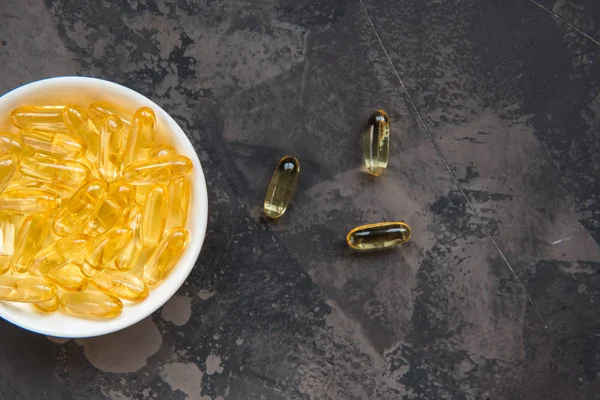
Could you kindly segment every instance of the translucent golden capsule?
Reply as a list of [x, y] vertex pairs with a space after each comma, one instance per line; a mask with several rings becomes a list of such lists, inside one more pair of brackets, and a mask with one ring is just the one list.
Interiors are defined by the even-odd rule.
[[386, 168], [388, 164], [390, 149], [390, 123], [388, 115], [382, 110], [378, 110], [371, 115], [368, 121], [368, 126], [364, 133], [363, 144], [363, 151], [364, 167], [369, 174], [376, 176], [380, 176]]
[[153, 186], [147, 196], [143, 210], [141, 224], [141, 235], [142, 243], [148, 247], [155, 247], [159, 242], [164, 232], [166, 224], [169, 206], [169, 195], [167, 186], [160, 184]]
[[11, 123], [18, 128], [26, 130], [33, 129], [40, 129], [49, 132], [66, 132], [67, 128], [63, 120], [62, 111], [65, 106], [26, 106], [15, 109], [11, 112], [10, 117]]
[[86, 289], [88, 283], [88, 279], [83, 273], [78, 265], [69, 262], [68, 264], [58, 269], [53, 271], [46, 275], [46, 278], [51, 281], [64, 290], [74, 292], [80, 292]]
[[0, 277], [0, 300], [23, 302], [41, 302], [49, 300], [57, 294], [57, 287], [43, 278], [23, 275], [5, 275]]
[[10, 153], [18, 155], [28, 155], [32, 153], [30, 149], [25, 147], [21, 142], [20, 135], [7, 132], [0, 132], [0, 153]]
[[102, 291], [122, 299], [136, 302], [144, 300], [148, 296], [149, 292], [148, 288], [142, 279], [123, 272], [107, 270], [104, 271], [90, 280], [92, 284]]
[[100, 130], [100, 126], [104, 123], [103, 122], [107, 117], [112, 116], [119, 118], [123, 124], [128, 125], [130, 124], [132, 118], [130, 113], [123, 109], [113, 104], [106, 102], [102, 101], [98, 101], [91, 104], [88, 109], [88, 114], [91, 119], [96, 127]]
[[106, 268], [106, 265], [114, 260], [129, 244], [133, 238], [133, 231], [128, 227], [116, 227], [96, 237], [89, 243], [88, 252], [85, 258], [83, 265], [86, 268], [90, 268], [101, 271]]
[[145, 107], [141, 107], [134, 114], [129, 130], [129, 140], [123, 164], [128, 165], [135, 161], [148, 158], [148, 156], [153, 147], [155, 138], [155, 133], [156, 117], [154, 112], [151, 108]]
[[285, 212], [295, 192], [300, 171], [300, 166], [299, 161], [295, 158], [290, 156], [286, 156], [281, 159], [276, 168], [269, 185], [264, 203], [264, 212], [267, 217], [275, 219], [281, 217]]
[[411, 236], [411, 229], [406, 223], [400, 222], [386, 222], [382, 223], [370, 224], [357, 227], [351, 230], [348, 234], [346, 240], [349, 247], [355, 250], [363, 251], [376, 250], [388, 248], [407, 242]]
[[11, 180], [14, 176], [17, 169], [18, 163], [18, 157], [14, 154], [9, 153], [5, 154], [0, 154], [0, 191], [4, 190], [9, 184]]
[[160, 144], [162, 145], [154, 146], [149, 155], [150, 158], [167, 156], [175, 154], [173, 147], [167, 144]]
[[15, 271], [19, 273], [23, 273], [27, 272], [29, 265], [38, 251], [42, 249], [50, 231], [51, 222], [50, 215], [46, 214], [34, 214], [26, 217], [21, 226], [17, 235], [15, 246], [15, 252], [13, 264]]
[[186, 223], [190, 201], [191, 189], [190, 183], [187, 177], [184, 177], [170, 182], [168, 186], [169, 194], [169, 210], [165, 229], [168, 230], [174, 227], [179, 226], [185, 227]]
[[141, 235], [142, 207], [136, 206], [130, 212], [127, 224], [133, 231], [133, 238], [131, 242], [115, 260], [115, 267], [121, 271], [128, 271], [136, 267], [142, 268], [145, 262], [150, 256], [152, 251], [151, 248], [144, 247], [142, 242]]
[[109, 183], [118, 178], [121, 174], [123, 163], [123, 159], [127, 138], [127, 133], [123, 126], [122, 122], [117, 118], [113, 116], [108, 116], [103, 122], [100, 129], [100, 147], [98, 163], [100, 172]]
[[15, 246], [15, 227], [11, 216], [4, 213], [0, 213], [0, 274], [5, 274], [9, 269], [14, 256]]
[[65, 160], [44, 156], [31, 156], [29, 157], [24, 157], [19, 164], [19, 169], [22, 174], [36, 180], [51, 183], [57, 182], [69, 185], [79, 185], [90, 178], [90, 170], [84, 165], [78, 162], [70, 160]]
[[173, 180], [188, 175], [192, 169], [192, 163], [190, 159], [184, 156], [178, 155], [170, 155], [172, 156], [157, 157], [135, 162], [126, 167], [122, 175], [134, 184], [141, 183], [158, 183]]
[[96, 318], [113, 318], [117, 316], [122, 312], [123, 306], [122, 301], [115, 297], [99, 291], [92, 291], [89, 290], [81, 292], [64, 293], [60, 297], [60, 304], [65, 312], [71, 315], [79, 317]]
[[149, 285], [155, 285], [166, 277], [177, 263], [183, 254], [188, 241], [188, 233], [183, 227], [176, 227], [169, 231], [163, 238], [144, 267], [143, 274], [144, 281]]
[[21, 140], [23, 145], [35, 152], [59, 158], [79, 158], [86, 152], [86, 145], [81, 138], [67, 133], [57, 132], [51, 132], [39, 130], [21, 130]]
[[0, 195], [0, 211], [11, 214], [25, 214], [44, 213], [52, 210], [56, 208], [60, 205], [60, 200], [56, 192], [42, 187], [37, 188], [33, 187], [20, 188], [16, 187], [11, 189], [5, 189]]
[[50, 313], [56, 311], [59, 307], [59, 297], [57, 294], [48, 300], [34, 303], [35, 308], [44, 313]]
[[73, 193], [77, 190], [77, 186], [71, 186], [58, 182], [54, 183], [37, 181], [26, 177], [21, 179], [11, 181], [6, 188], [5, 191], [14, 191], [20, 189], [40, 189], [48, 191], [55, 194], [61, 199], [65, 199], [71, 197]]
[[95, 162], [98, 158], [100, 143], [100, 138], [95, 126], [83, 108], [76, 105], [66, 105], [63, 110], [63, 117], [69, 132], [73, 135], [81, 137], [85, 142], [87, 146], [87, 150], [86, 155], [91, 161]]
[[65, 205], [59, 212], [54, 222], [53, 227], [54, 232], [60, 236], [65, 236], [83, 229], [96, 214], [104, 199], [106, 192], [106, 183], [100, 180], [92, 180], [83, 186], [69, 199]]
[[29, 267], [29, 272], [34, 275], [39, 276], [46, 275], [70, 263], [81, 263], [87, 252], [87, 245], [89, 241], [89, 236], [82, 234], [73, 234], [57, 241], [43, 248], [36, 253]]
[[127, 217], [132, 207], [134, 206], [135, 190], [133, 186], [123, 179], [119, 179], [110, 183], [108, 189], [108, 194], [105, 198], [96, 216], [88, 225], [90, 230], [97, 233], [104, 233], [118, 222], [124, 221]]

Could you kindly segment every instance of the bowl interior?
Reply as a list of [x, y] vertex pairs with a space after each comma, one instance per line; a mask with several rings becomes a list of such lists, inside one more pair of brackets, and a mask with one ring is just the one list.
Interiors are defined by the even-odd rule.
[[60, 337], [88, 337], [106, 334], [122, 329], [139, 321], [152, 313], [164, 304], [184, 282], [197, 260], [204, 238], [208, 214], [206, 185], [199, 159], [190, 141], [175, 121], [161, 108], [144, 96], [132, 90], [117, 84], [99, 79], [79, 77], [61, 77], [34, 82], [16, 89], [0, 97], [0, 131], [19, 132], [9, 123], [9, 114], [14, 108], [25, 105], [58, 105], [71, 103], [87, 107], [92, 101], [108, 101], [132, 112], [142, 106], [150, 107], [155, 111], [157, 118], [157, 131], [158, 141], [172, 145], [178, 153], [190, 158], [195, 166], [190, 178], [192, 190], [190, 208], [186, 227], [190, 234], [190, 241], [184, 254], [169, 276], [160, 284], [152, 289], [147, 299], [139, 303], [124, 302], [125, 306], [121, 315], [111, 320], [96, 320], [75, 318], [59, 312], [45, 315], [35, 311], [32, 305], [24, 303], [16, 303], [0, 302], [0, 317], [26, 329], [43, 334]]

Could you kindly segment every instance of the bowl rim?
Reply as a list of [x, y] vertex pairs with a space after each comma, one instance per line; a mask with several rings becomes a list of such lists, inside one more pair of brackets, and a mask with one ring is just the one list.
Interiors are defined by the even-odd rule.
[[[15, 88], [0, 96], [0, 103], [23, 95], [22, 91], [34, 91], [39, 86], [58, 84], [62, 85], [73, 83], [79, 85], [87, 83], [98, 86], [110, 87], [116, 91], [125, 94], [130, 98], [137, 98], [140, 104], [152, 107], [157, 114], [157, 119], [161, 118], [180, 144], [186, 148], [186, 154], [192, 161], [194, 168], [193, 186], [194, 212], [188, 214], [188, 227], [193, 218], [194, 231], [190, 238], [187, 249], [167, 278], [158, 285], [152, 288], [151, 292], [158, 292], [154, 298], [150, 296], [140, 303], [135, 303], [136, 312], [120, 318], [123, 314], [116, 318], [104, 320], [82, 319], [62, 314], [69, 319], [83, 320], [92, 327], [87, 331], [69, 330], [69, 324], [65, 324], [60, 329], [43, 323], [32, 323], [30, 318], [22, 318], [23, 311], [13, 312], [10, 306], [6, 307], [0, 307], [0, 318], [27, 330], [37, 333], [56, 337], [71, 338], [83, 338], [103, 335], [119, 331], [137, 323], [155, 312], [161, 307], [176, 293], [186, 280], [194, 267], [200, 254], [205, 238], [208, 221], [208, 196], [205, 176], [198, 155], [189, 138], [179, 125], [163, 108], [141, 93], [117, 83], [98, 78], [78, 76], [59, 76], [34, 81]], [[41, 321], [45, 315], [39, 314]], [[124, 307], [131, 306], [128, 302]]]

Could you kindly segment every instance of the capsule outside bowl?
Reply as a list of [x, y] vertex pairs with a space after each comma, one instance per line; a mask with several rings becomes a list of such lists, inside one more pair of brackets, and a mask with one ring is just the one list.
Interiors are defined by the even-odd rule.
[[18, 132], [9, 122], [9, 114], [15, 108], [25, 105], [54, 105], [72, 103], [87, 107], [92, 101], [108, 101], [131, 111], [143, 106], [151, 107], [156, 113], [158, 139], [171, 145], [177, 152], [192, 159], [194, 169], [189, 178], [192, 186], [190, 208], [186, 227], [190, 235], [188, 247], [178, 263], [167, 278], [157, 286], [153, 287], [148, 297], [140, 303], [125, 302], [126, 306], [119, 317], [106, 320], [98, 320], [75, 318], [60, 312], [49, 314], [36, 313], [32, 304], [0, 302], [0, 317], [27, 330], [56, 337], [74, 338], [98, 336], [114, 332], [135, 324], [158, 309], [178, 290], [190, 273], [198, 257], [204, 240], [208, 217], [208, 201], [205, 179], [199, 159], [191, 143], [179, 125], [159, 106], [144, 96], [135, 91], [115, 83], [99, 79], [83, 77], [57, 77], [34, 82], [20, 87], [9, 92], [0, 97], [0, 131]]

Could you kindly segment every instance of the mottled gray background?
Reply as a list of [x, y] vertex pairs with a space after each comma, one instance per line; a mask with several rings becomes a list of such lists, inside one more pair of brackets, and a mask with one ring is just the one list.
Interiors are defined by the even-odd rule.
[[[94, 76], [125, 84], [159, 103], [182, 125], [197, 149], [207, 176], [211, 211], [205, 247], [188, 281], [162, 310], [130, 329], [101, 338], [67, 341], [29, 333], [7, 323], [0, 323], [0, 396], [5, 399], [186, 399], [195, 400], [280, 399], [600, 399], [600, 42], [600, 3], [596, 0], [144, 0], [0, 0], [0, 93], [37, 79], [61, 75]], [[342, 238], [356, 224], [400, 219], [410, 223], [414, 231], [412, 243], [395, 251], [365, 255], [349, 254]], [[360, 132], [369, 114], [378, 107], [387, 110], [393, 122], [391, 166], [380, 180], [360, 174]], [[283, 219], [271, 224], [262, 217], [262, 203], [268, 179], [278, 159], [287, 153], [300, 157], [303, 172], [295, 202]]]

